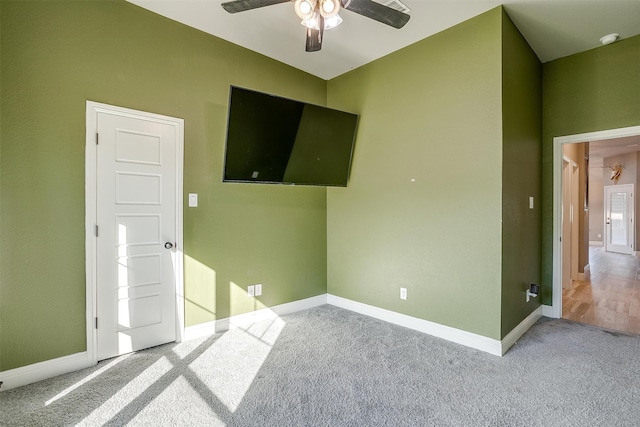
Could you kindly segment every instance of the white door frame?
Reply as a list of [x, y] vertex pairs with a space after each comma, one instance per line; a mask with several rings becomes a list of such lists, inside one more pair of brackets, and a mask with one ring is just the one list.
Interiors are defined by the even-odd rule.
[[[631, 245], [630, 251], [626, 254], [633, 255], [635, 250], [635, 199], [633, 195], [635, 188], [635, 184], [619, 184], [621, 185], [604, 186], [604, 192], [603, 203], [605, 216], [604, 214], [603, 222], [604, 250], [607, 251], [610, 231], [606, 219], [607, 217], [609, 202], [607, 195], [608, 190], [613, 190], [617, 188], [622, 188], [631, 189], [630, 191], [632, 195], [630, 202], [627, 208], [631, 225], [628, 225], [627, 236]], [[614, 253], [618, 253], [620, 252], [610, 251]]]
[[578, 280], [580, 267], [579, 262], [579, 257], [580, 227], [579, 228], [580, 218], [584, 216], [584, 206], [580, 206], [579, 202], [580, 198], [580, 174], [581, 168], [578, 163], [573, 162], [571, 172], [571, 196], [571, 226], [570, 269], [571, 280]]
[[562, 199], [562, 218], [561, 222], [562, 226], [561, 235], [565, 242], [569, 241], [571, 244], [567, 246], [563, 245], [562, 248], [561, 260], [567, 258], [571, 262], [562, 263], [562, 281], [563, 289], [570, 287], [573, 280], [577, 280], [578, 272], [578, 260], [574, 250], [574, 239], [576, 239], [579, 233], [577, 229], [578, 225], [576, 209], [577, 204], [576, 199], [579, 191], [575, 188], [579, 182], [574, 176], [579, 173], [579, 167], [577, 163], [568, 157], [563, 156]]
[[562, 266], [561, 262], [562, 244], [560, 240], [562, 233], [562, 166], [563, 156], [562, 145], [566, 144], [587, 142], [640, 135], [640, 126], [629, 127], [564, 136], [553, 137], [553, 255], [553, 262], [552, 285], [553, 293], [551, 311], [545, 310], [545, 315], [556, 318], [562, 318]]
[[142, 118], [174, 126], [177, 132], [176, 145], [176, 236], [177, 249], [172, 253], [172, 261], [174, 265], [176, 290], [176, 317], [175, 321], [176, 335], [176, 341], [181, 342], [184, 336], [184, 294], [183, 261], [183, 175], [184, 149], [184, 120], [177, 118], [89, 101], [86, 101], [86, 140], [85, 163], [85, 237], [86, 259], [86, 337], [88, 362], [94, 365], [97, 363], [97, 331], [95, 327], [95, 320], [97, 313], [96, 297], [97, 293], [96, 254], [97, 239], [95, 235], [95, 230], [97, 219], [97, 182], [96, 169], [97, 151], [96, 146], [97, 116], [100, 112], [134, 118]]

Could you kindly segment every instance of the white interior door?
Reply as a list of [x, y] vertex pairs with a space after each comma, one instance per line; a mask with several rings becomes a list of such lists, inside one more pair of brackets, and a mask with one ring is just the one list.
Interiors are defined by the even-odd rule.
[[97, 110], [95, 120], [97, 135], [95, 181], [96, 185], [95, 293], [97, 360], [103, 359], [176, 340], [177, 320], [176, 280], [181, 280], [176, 263], [176, 244], [181, 238], [177, 206], [182, 207], [177, 195], [181, 194], [178, 188], [178, 161], [181, 162], [182, 122], [168, 122], [150, 114], [103, 110]]
[[633, 184], [624, 184], [626, 185], [609, 186], [605, 187], [605, 251], [627, 254], [632, 254], [634, 241], [634, 228], [633, 224], [634, 220], [635, 204], [633, 197]]

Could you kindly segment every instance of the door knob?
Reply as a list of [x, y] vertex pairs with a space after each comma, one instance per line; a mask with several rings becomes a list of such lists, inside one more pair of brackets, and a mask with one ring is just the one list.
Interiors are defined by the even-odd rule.
[[166, 242], [164, 245], [165, 248], [168, 249], [172, 249], [174, 246], [174, 244], [170, 242]]

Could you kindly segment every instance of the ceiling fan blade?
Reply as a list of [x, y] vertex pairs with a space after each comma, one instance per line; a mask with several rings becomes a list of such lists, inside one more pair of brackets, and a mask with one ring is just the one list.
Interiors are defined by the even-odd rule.
[[254, 9], [263, 7], [288, 2], [292, 0], [235, 0], [231, 1], [220, 4], [228, 13], [235, 13]]
[[306, 45], [305, 52], [311, 52], [320, 51], [321, 49], [324, 30], [324, 18], [320, 15], [318, 15], [319, 21], [319, 30], [310, 28], [307, 28], [306, 41]]
[[342, 0], [343, 7], [346, 9], [366, 17], [370, 18], [398, 29], [403, 27], [410, 20], [410, 15], [404, 13], [370, 0]]

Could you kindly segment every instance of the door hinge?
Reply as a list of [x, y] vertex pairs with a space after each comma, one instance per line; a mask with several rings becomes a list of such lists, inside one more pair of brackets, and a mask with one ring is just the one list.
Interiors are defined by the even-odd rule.
[[95, 236], [98, 237], [99, 235], [99, 228], [97, 224], [95, 226]]
[[96, 138], [95, 140], [97, 146], [99, 143], [99, 133], [96, 133]]
[[95, 317], [95, 329], [98, 329], [98, 319], [99, 318]]

